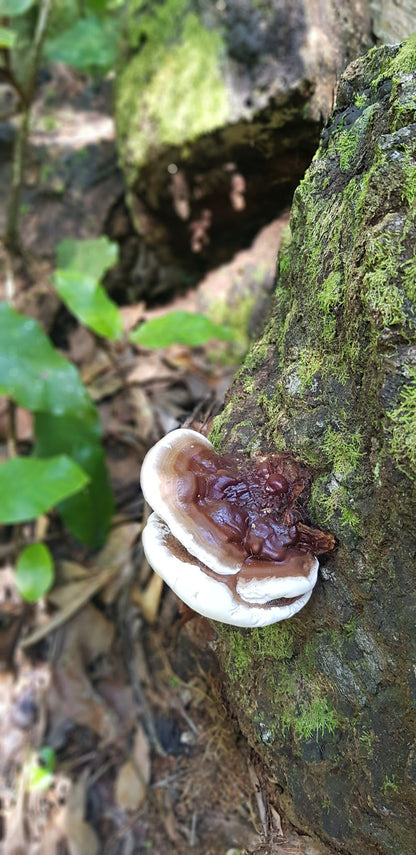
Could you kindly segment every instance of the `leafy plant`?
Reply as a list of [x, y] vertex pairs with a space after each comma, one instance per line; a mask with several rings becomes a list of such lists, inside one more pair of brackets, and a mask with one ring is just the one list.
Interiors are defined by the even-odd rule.
[[26, 601], [33, 602], [39, 599], [48, 591], [52, 584], [54, 576], [54, 564], [52, 556], [46, 545], [42, 543], [33, 543], [25, 548], [20, 554], [17, 562], [15, 575], [16, 585], [20, 594]]
[[115, 63], [121, 16], [114, 13], [120, 6], [120, 0], [85, 0], [81, 3], [76, 2], [56, 3], [51, 0], [0, 0], [0, 77], [11, 86], [15, 93], [15, 103], [0, 116], [0, 120], [19, 113], [21, 117], [15, 143], [11, 186], [7, 202], [5, 238], [6, 247], [14, 251], [19, 248], [20, 240], [18, 225], [20, 209], [20, 198], [26, 146], [30, 123], [30, 114], [35, 93], [39, 67], [43, 55], [50, 60], [64, 62], [82, 71], [97, 74], [107, 73]]
[[64, 521], [75, 536], [90, 546], [97, 547], [104, 542], [110, 526], [114, 504], [101, 442], [101, 429], [97, 411], [75, 367], [57, 352], [37, 322], [18, 313], [6, 303], [0, 303], [0, 392], [35, 414], [35, 456], [13, 458], [0, 465], [0, 522], [12, 523], [33, 519], [58, 505]]
[[46, 58], [50, 60], [58, 60], [90, 74], [97, 74], [106, 72], [112, 68], [116, 60], [117, 42], [115, 35], [115, 21], [110, 19], [98, 19], [94, 14], [87, 17], [79, 19], [73, 26], [46, 41], [45, 50]]
[[203, 314], [194, 313], [183, 311], [173, 311], [161, 317], [153, 319], [142, 324], [130, 334], [130, 339], [133, 343], [148, 348], [161, 348], [176, 344], [183, 344], [192, 347], [199, 346], [214, 338], [224, 340], [230, 340], [234, 337], [232, 331], [221, 325], [216, 324]]
[[8, 27], [0, 26], [0, 47], [9, 49], [13, 47], [16, 41], [16, 33], [12, 29]]
[[43, 460], [31, 457], [13, 457], [0, 465], [0, 522], [7, 524], [22, 522], [34, 519], [50, 510], [60, 501], [83, 488], [89, 480], [80, 467], [66, 455], [62, 455]]
[[49, 788], [53, 781], [56, 759], [54, 750], [48, 746], [43, 746], [40, 750], [38, 754], [32, 754], [28, 761], [24, 767], [25, 776], [27, 781], [27, 790], [43, 791]]
[[11, 306], [3, 302], [0, 306], [0, 394], [11, 397], [21, 406], [33, 411], [49, 412], [59, 415], [75, 416], [94, 426], [99, 434], [98, 414], [79, 376], [77, 369], [55, 349], [37, 322], [15, 311]]
[[105, 272], [117, 262], [118, 246], [103, 236], [97, 239], [80, 241], [67, 239], [60, 242], [57, 247], [58, 268], [52, 276], [54, 286], [69, 309], [81, 322], [95, 333], [111, 340], [119, 339], [122, 334], [122, 323], [119, 311], [115, 303], [110, 299], [101, 285], [100, 280]]
[[0, 15], [6, 17], [11, 17], [18, 16], [24, 13], [34, 4], [34, 0], [0, 0]]
[[70, 531], [81, 541], [95, 548], [103, 544], [109, 531], [114, 510], [114, 500], [107, 469], [103, 447], [95, 428], [79, 418], [38, 412], [35, 417], [35, 435], [36, 439], [35, 452], [40, 458], [47, 458], [51, 455], [68, 454], [78, 465], [88, 477], [88, 482], [83, 489], [63, 498], [58, 507], [61, 516]]

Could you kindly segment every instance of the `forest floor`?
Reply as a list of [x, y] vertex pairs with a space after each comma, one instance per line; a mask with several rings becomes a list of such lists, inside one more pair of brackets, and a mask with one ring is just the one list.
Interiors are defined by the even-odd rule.
[[[199, 430], [218, 412], [242, 351], [225, 344], [193, 349], [181, 346], [149, 351], [122, 342], [110, 357], [85, 328], [79, 327], [63, 308], [50, 283], [55, 245], [64, 237], [95, 237], [104, 231], [112, 210], [121, 204], [123, 189], [118, 169], [108, 92], [59, 67], [42, 82], [35, 112], [22, 196], [21, 223], [26, 256], [15, 274], [11, 292], [16, 308], [38, 319], [62, 352], [76, 364], [100, 412], [108, 464], [118, 508], [109, 540], [101, 552], [93, 553], [71, 539], [56, 518], [43, 523], [56, 560], [57, 580], [48, 596], [33, 606], [22, 601], [14, 583], [13, 566], [16, 544], [5, 529], [0, 540], [0, 830], [0, 855], [95, 855], [145, 855], [266, 853], [312, 855], [315, 851], [308, 837], [297, 835], [279, 816], [278, 798], [255, 755], [245, 743], [222, 694], [215, 653], [215, 632], [202, 617], [183, 624], [178, 600], [151, 572], [141, 550], [140, 535], [145, 511], [139, 489], [140, 464], [147, 449], [164, 433], [187, 422]], [[252, 246], [210, 275], [193, 291], [155, 309], [130, 299], [122, 309], [126, 332], [141, 320], [177, 307], [198, 310], [221, 293], [234, 295], [262, 263], [264, 280], [272, 282], [278, 241], [288, 218], [287, 214], [262, 231]], [[12, 125], [1, 136], [0, 192], [6, 199], [13, 139]], [[47, 749], [54, 749], [57, 767], [44, 788], [39, 790], [33, 776]], [[30, 413], [17, 410], [17, 437], [20, 448], [29, 450], [33, 439]], [[0, 453], [6, 454], [7, 413], [0, 401]]]

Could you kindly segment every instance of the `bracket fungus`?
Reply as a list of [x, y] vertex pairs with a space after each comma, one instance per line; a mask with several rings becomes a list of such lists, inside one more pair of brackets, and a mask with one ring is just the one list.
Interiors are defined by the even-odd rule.
[[153, 511], [143, 532], [143, 547], [150, 565], [188, 606], [198, 613], [215, 620], [242, 627], [264, 626], [292, 616], [307, 603], [317, 579], [318, 565], [317, 554], [327, 552], [334, 547], [334, 537], [304, 524], [296, 502], [309, 478], [308, 473], [288, 454], [271, 454], [252, 460], [237, 456], [218, 454], [208, 439], [193, 430], [178, 429], [165, 436], [147, 454], [142, 464], [141, 485], [144, 496]]

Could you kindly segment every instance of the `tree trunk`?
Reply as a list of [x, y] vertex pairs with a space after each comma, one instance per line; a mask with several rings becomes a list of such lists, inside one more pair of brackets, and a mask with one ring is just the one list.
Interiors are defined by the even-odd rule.
[[416, 467], [416, 142], [416, 36], [403, 44], [375, 49], [350, 65], [341, 80], [335, 109], [323, 133], [319, 150], [295, 195], [291, 220], [292, 240], [280, 256], [273, 316], [263, 338], [254, 345], [232, 388], [226, 408], [214, 425], [212, 438], [220, 450], [254, 453], [288, 449], [309, 467], [312, 474], [310, 516], [312, 523], [337, 535], [337, 548], [321, 564], [320, 579], [309, 603], [295, 618], [258, 631], [218, 626], [218, 644], [228, 698], [245, 735], [262, 756], [272, 779], [277, 780], [285, 813], [297, 827], [325, 841], [329, 849], [357, 855], [415, 855], [416, 752], [415, 722], [411, 712], [416, 693], [412, 656], [414, 646]]

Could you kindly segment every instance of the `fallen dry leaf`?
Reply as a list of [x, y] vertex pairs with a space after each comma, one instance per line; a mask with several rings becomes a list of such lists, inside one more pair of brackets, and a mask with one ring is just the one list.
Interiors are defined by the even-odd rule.
[[131, 754], [131, 758], [135, 768], [142, 779], [147, 784], [149, 783], [151, 771], [151, 763], [149, 743], [143, 727], [138, 724], [135, 735]]
[[104, 617], [100, 611], [90, 604], [57, 631], [55, 638], [55, 656], [52, 668], [52, 678], [48, 701], [50, 720], [50, 736], [51, 744], [59, 743], [61, 730], [65, 731], [68, 720], [89, 728], [107, 742], [116, 740], [119, 727], [118, 717], [107, 705], [103, 698], [97, 693], [89, 677], [87, 670], [95, 660], [109, 654], [114, 635], [114, 625]]
[[151, 623], [155, 622], [158, 614], [163, 586], [163, 580], [156, 573], [152, 573], [150, 580], [143, 591], [136, 586], [131, 593], [131, 599], [139, 608], [143, 616], [147, 622]]
[[145, 799], [147, 789], [143, 781], [137, 774], [135, 767], [131, 761], [126, 761], [118, 770], [115, 786], [115, 796], [116, 802], [119, 808], [126, 811], [134, 811], [138, 809]]
[[69, 790], [68, 799], [66, 803], [56, 817], [55, 823], [65, 838], [70, 855], [98, 855], [100, 848], [99, 840], [93, 829], [84, 819], [85, 813], [86, 791], [87, 774], [83, 774], [78, 781], [72, 784]]
[[33, 632], [21, 642], [21, 647], [25, 648], [34, 644], [67, 621], [78, 611], [103, 587], [119, 574], [122, 576], [131, 562], [131, 548], [140, 530], [140, 525], [131, 523], [116, 527], [111, 533], [104, 549], [99, 553], [91, 567], [90, 576], [84, 580], [53, 588], [47, 598], [56, 605], [61, 605], [61, 609], [44, 624]]

